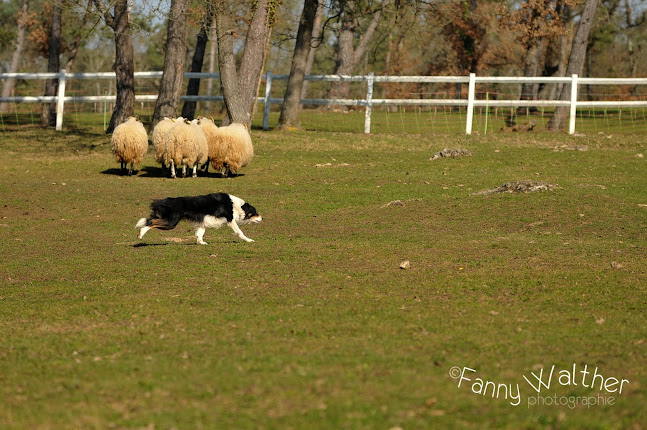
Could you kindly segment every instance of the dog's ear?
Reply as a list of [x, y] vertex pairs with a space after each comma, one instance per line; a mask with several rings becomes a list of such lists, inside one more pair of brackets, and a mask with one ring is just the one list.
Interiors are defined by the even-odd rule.
[[244, 203], [241, 207], [245, 213], [245, 219], [248, 219], [258, 215], [258, 214], [255, 208], [251, 205], [247, 203]]

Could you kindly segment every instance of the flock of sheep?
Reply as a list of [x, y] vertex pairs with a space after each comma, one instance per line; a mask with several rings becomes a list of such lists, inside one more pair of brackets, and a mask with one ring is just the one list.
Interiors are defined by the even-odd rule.
[[[245, 124], [235, 123], [218, 128], [211, 119], [203, 117], [190, 121], [182, 117], [174, 118], [164, 118], [153, 128], [152, 139], [156, 161], [169, 170], [172, 178], [176, 178], [176, 168], [182, 167], [182, 176], [186, 177], [187, 167], [193, 169], [192, 176], [197, 178], [197, 168], [202, 165], [208, 172], [209, 162], [216, 171], [224, 172], [225, 177], [233, 174], [250, 162], [254, 154], [251, 138]], [[129, 117], [126, 121], [115, 128], [111, 139], [112, 151], [121, 166], [122, 173], [125, 173], [129, 164], [128, 176], [132, 175], [135, 164], [141, 163], [148, 149], [148, 135], [141, 121], [135, 117]]]

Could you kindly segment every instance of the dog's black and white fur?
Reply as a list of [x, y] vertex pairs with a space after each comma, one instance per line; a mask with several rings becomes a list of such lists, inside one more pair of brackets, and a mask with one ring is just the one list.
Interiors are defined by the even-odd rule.
[[236, 236], [247, 242], [253, 242], [253, 240], [245, 236], [239, 227], [240, 224], [257, 223], [262, 222], [262, 217], [257, 213], [255, 208], [238, 197], [225, 193], [215, 193], [207, 195], [186, 197], [169, 198], [154, 200], [151, 204], [151, 213], [148, 218], [140, 218], [135, 227], [140, 230], [138, 236], [140, 240], [147, 231], [153, 228], [164, 230], [170, 230], [176, 227], [180, 220], [185, 219], [193, 223], [196, 229], [197, 244], [206, 245], [203, 239], [206, 228], [218, 228], [225, 224], [231, 228]]

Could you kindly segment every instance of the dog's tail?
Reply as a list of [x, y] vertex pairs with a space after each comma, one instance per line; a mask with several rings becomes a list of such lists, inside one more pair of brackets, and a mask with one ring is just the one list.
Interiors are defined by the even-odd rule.
[[135, 227], [135, 229], [140, 229], [146, 226], [148, 221], [147, 218], [141, 218], [137, 223]]

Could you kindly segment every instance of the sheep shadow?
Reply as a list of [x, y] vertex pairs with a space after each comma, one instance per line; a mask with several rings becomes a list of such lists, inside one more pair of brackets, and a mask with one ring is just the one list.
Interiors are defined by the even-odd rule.
[[[139, 169], [135, 169], [132, 176], [145, 177], [170, 177], [170, 174], [165, 170], [160, 167], [152, 167], [146, 166]], [[127, 171], [124, 175], [120, 168], [110, 168], [99, 172], [105, 175], [124, 176], [128, 176]]]
[[[138, 170], [135, 170], [132, 176], [147, 178], [170, 178], [170, 174], [168, 170], [163, 168], [160, 166], [145, 166]], [[240, 173], [231, 174], [226, 177], [223, 173], [210, 171], [205, 173], [203, 170], [198, 170], [198, 177], [215, 178], [223, 179], [243, 177], [246, 174]], [[128, 176], [127, 172], [123, 174], [120, 168], [110, 168], [99, 172], [105, 175], [122, 176], [126, 177]], [[187, 171], [187, 178], [191, 178], [191, 172]], [[178, 179], [183, 179], [179, 173]]]
[[[127, 177], [128, 175], [127, 170], [124, 174], [121, 169], [122, 168], [110, 168], [100, 172], [101, 174], [119, 176], [123, 176]], [[140, 172], [137, 170], [135, 170], [132, 176], [136, 176]]]

